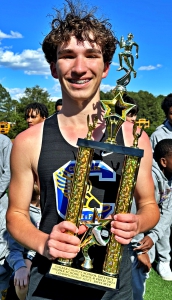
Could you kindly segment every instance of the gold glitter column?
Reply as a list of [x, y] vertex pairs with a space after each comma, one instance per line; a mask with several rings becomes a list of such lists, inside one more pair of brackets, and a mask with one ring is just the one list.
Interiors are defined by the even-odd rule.
[[[136, 180], [139, 168], [140, 162], [140, 157], [132, 156], [126, 156], [124, 162], [120, 184], [117, 197], [115, 210], [115, 214], [122, 213], [129, 213], [130, 211], [133, 198], [134, 189], [136, 184]], [[122, 255], [123, 246], [118, 242], [115, 239], [115, 235], [111, 233], [111, 238], [109, 243], [108, 246], [106, 255], [103, 268], [103, 273], [108, 275], [111, 276], [117, 276], [119, 273], [119, 268]]]
[[[75, 166], [70, 195], [69, 197], [67, 211], [65, 220], [74, 223], [78, 228], [81, 217], [86, 192], [87, 184], [90, 172], [91, 164], [94, 152], [94, 149], [93, 149], [86, 147], [79, 147], [78, 149], [76, 162]], [[89, 116], [87, 117], [88, 133], [86, 139], [91, 140], [93, 130], [95, 129], [98, 120], [97, 116], [92, 124], [89, 123]], [[71, 265], [72, 263], [72, 259], [66, 259], [60, 258], [59, 257], [58, 262], [65, 265]], [[73, 234], [72, 232], [68, 232], [68, 234]]]
[[[90, 171], [91, 165], [92, 160], [94, 152], [94, 149], [89, 148], [79, 147], [76, 162], [73, 180], [72, 185], [71, 192], [68, 204], [66, 217], [66, 221], [69, 221], [73, 223], [78, 227], [79, 225], [80, 220], [84, 202], [88, 179]], [[73, 260], [60, 258], [58, 260], [61, 264], [70, 265], [71, 265], [72, 261]], [[68, 232], [69, 234], [73, 234], [74, 233]]]

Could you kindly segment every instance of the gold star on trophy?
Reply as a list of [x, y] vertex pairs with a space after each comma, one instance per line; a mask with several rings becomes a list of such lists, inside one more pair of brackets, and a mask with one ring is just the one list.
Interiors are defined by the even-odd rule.
[[105, 111], [104, 118], [106, 120], [108, 135], [106, 142], [109, 143], [113, 144], [117, 144], [116, 139], [117, 134], [121, 126], [126, 119], [126, 117], [127, 113], [136, 105], [134, 105], [130, 103], [126, 103], [123, 99], [124, 90], [116, 89], [114, 90], [115, 94], [115, 97], [111, 100], [101, 100], [102, 105]]
[[[104, 110], [105, 108], [105, 113], [104, 118], [115, 117], [115, 116], [123, 120], [124, 122], [126, 119], [126, 117], [127, 113], [136, 105], [129, 103], [125, 102], [123, 99], [121, 91], [116, 91], [116, 93], [115, 97], [111, 100], [103, 100], [99, 101], [102, 103]], [[117, 112], [120, 110], [121, 110], [121, 115]]]

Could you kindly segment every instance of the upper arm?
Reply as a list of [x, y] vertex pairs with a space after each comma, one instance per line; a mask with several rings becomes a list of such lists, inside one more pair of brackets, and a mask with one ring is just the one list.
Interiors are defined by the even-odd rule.
[[37, 167], [40, 151], [42, 138], [42, 134], [43, 124], [39, 123], [31, 128], [26, 130], [18, 135], [15, 139], [11, 154], [11, 162], [10, 160], [11, 168], [11, 180], [9, 188], [9, 207], [8, 211], [18, 211], [26, 213], [26, 215], [29, 219], [29, 207], [32, 195], [35, 178], [35, 174], [37, 177]]
[[141, 160], [137, 180], [135, 191], [135, 195], [137, 206], [138, 209], [146, 204], [153, 203], [155, 202], [154, 191], [154, 184], [152, 176], [152, 163], [153, 159], [152, 154], [152, 150], [149, 138], [145, 132], [143, 132], [141, 137], [139, 141], [139, 148], [144, 150], [144, 155]]
[[18, 211], [18, 210], [29, 211], [29, 206], [32, 194], [34, 181], [33, 171], [32, 169], [30, 155], [30, 148], [29, 141], [23, 137], [25, 136], [23, 135], [19, 135], [16, 139], [13, 146], [11, 154], [11, 162], [10, 160], [11, 168], [11, 179], [9, 189], [9, 209], [13, 208], [14, 209]]

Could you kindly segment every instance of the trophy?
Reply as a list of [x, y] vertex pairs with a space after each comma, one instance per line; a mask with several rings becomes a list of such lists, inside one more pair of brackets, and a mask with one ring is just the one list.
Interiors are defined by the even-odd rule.
[[[121, 37], [120, 48], [124, 47], [125, 51], [119, 55], [120, 63], [119, 71], [124, 70], [126, 74], [117, 80], [117, 84], [114, 90], [114, 98], [111, 100], [102, 100], [101, 103], [105, 111], [104, 118], [105, 118], [108, 136], [105, 142], [92, 141], [92, 134], [97, 124], [98, 119], [96, 116], [92, 123], [87, 115], [87, 120], [88, 132], [85, 139], [77, 139], [78, 150], [67, 207], [65, 219], [73, 223], [78, 227], [81, 225], [85, 225], [87, 229], [81, 238], [80, 251], [82, 258], [82, 263], [80, 264], [74, 262], [75, 259], [69, 259], [59, 258], [52, 264], [49, 272], [49, 276], [58, 279], [75, 283], [80, 285], [84, 285], [99, 289], [106, 290], [118, 289], [119, 281], [119, 269], [123, 250], [123, 246], [115, 240], [115, 236], [110, 231], [110, 226], [111, 218], [104, 218], [99, 214], [98, 209], [94, 206], [92, 217], [87, 220], [82, 220], [82, 213], [88, 186], [88, 182], [94, 153], [95, 149], [108, 153], [120, 154], [124, 156], [124, 160], [122, 170], [117, 196], [114, 200], [114, 214], [123, 213], [129, 213], [131, 208], [135, 186], [139, 169], [140, 161], [143, 156], [143, 150], [138, 148], [138, 139], [140, 138], [143, 128], [138, 134], [136, 124], [133, 125], [133, 143], [130, 148], [117, 144], [117, 135], [126, 117], [126, 114], [135, 106], [127, 103], [123, 100], [123, 94], [126, 93], [126, 85], [131, 81], [131, 72], [136, 78], [136, 72], [133, 67], [134, 61], [131, 51], [134, 44], [138, 53], [138, 45], [132, 40], [133, 35], [129, 33], [127, 42]], [[106, 248], [102, 269], [97, 271], [94, 265], [94, 258], [90, 257], [90, 250], [95, 245]], [[128, 68], [122, 66], [122, 57]], [[66, 234], [74, 234], [70, 232]]]

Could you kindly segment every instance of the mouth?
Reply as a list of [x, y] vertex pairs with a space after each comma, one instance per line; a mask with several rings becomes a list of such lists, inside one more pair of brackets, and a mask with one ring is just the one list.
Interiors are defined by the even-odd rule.
[[67, 80], [71, 83], [76, 84], [83, 84], [87, 83], [92, 79], [86, 79], [80, 80], [82, 79], [78, 80], [71, 79]]

